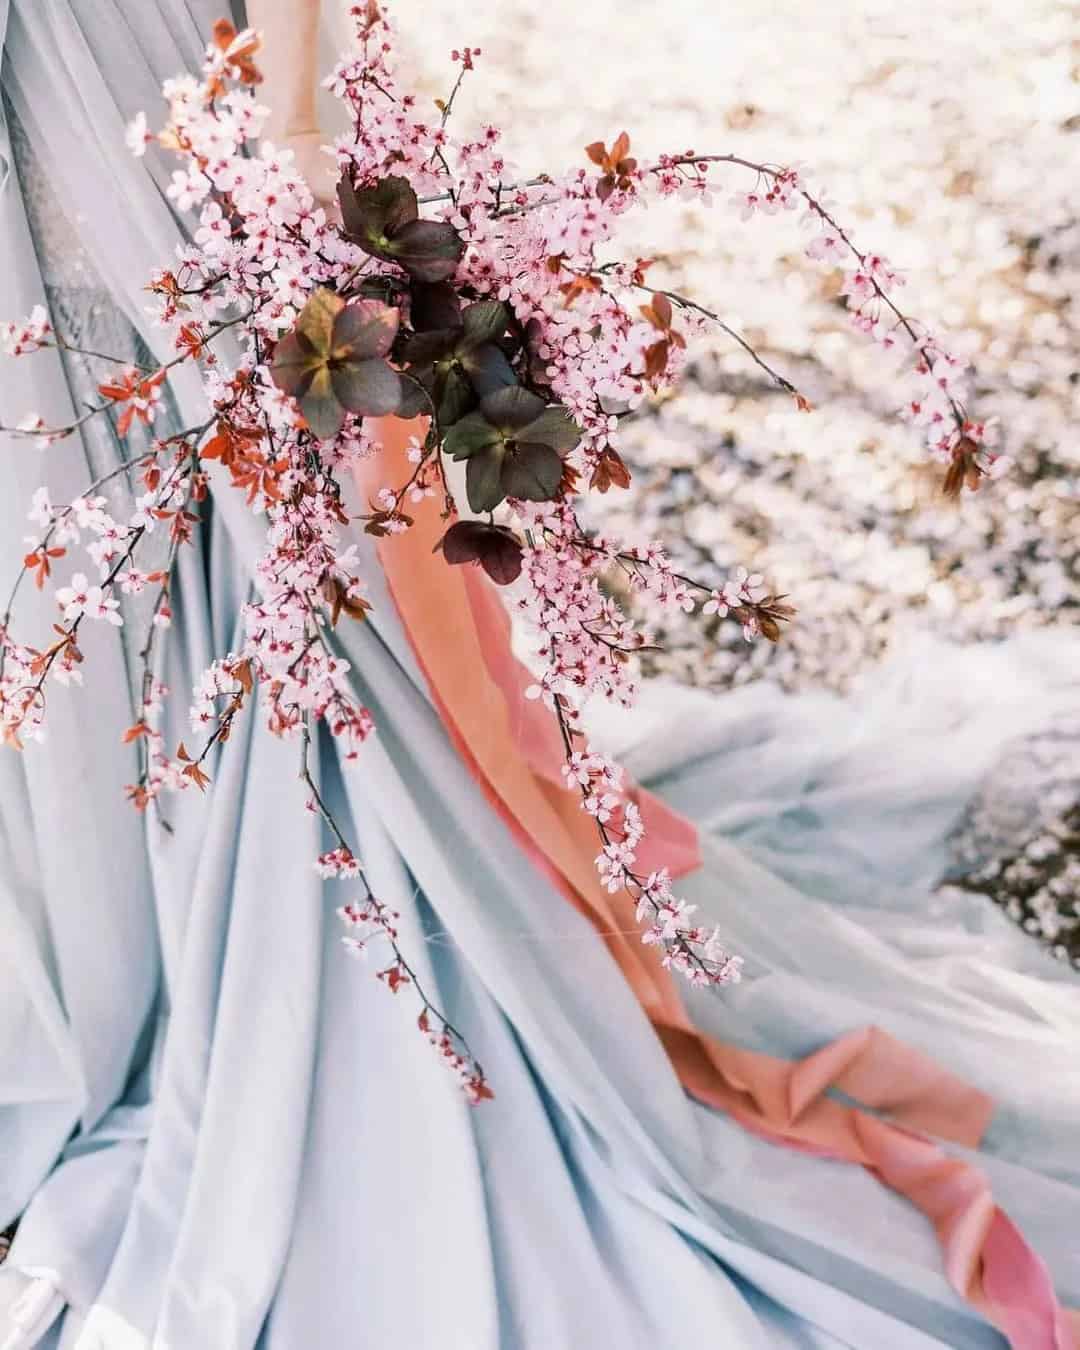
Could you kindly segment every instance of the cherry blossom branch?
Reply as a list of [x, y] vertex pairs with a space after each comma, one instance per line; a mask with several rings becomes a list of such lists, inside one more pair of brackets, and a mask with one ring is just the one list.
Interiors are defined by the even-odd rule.
[[[187, 531], [175, 528], [171, 530], [168, 555], [164, 566], [160, 571], [161, 579], [148, 624], [146, 639], [138, 654], [141, 667], [139, 706], [136, 710], [136, 720], [124, 739], [135, 739], [139, 748], [139, 779], [128, 790], [131, 800], [152, 800], [162, 826], [171, 833], [171, 827], [161, 810], [159, 795], [150, 791], [151, 754], [153, 744], [161, 745], [162, 735], [153, 729], [152, 722], [159, 686], [154, 676], [154, 655], [158, 634], [171, 626], [171, 612], [168, 603], [172, 579], [181, 545], [190, 534], [190, 525]], [[185, 499], [178, 510], [179, 517], [186, 520], [199, 473], [197, 444], [213, 422], [208, 422], [196, 435], [191, 449], [192, 461], [187, 480]]]
[[[543, 174], [535, 177], [517, 182], [504, 182], [499, 180], [494, 186], [497, 201], [504, 193], [521, 191], [535, 187], [550, 184], [552, 180], [549, 175]], [[418, 205], [429, 205], [452, 200], [449, 192], [442, 192], [418, 197]]]
[[[109, 594], [122, 569], [130, 563], [139, 544], [150, 528], [144, 524], [130, 528], [126, 547], [109, 570], [99, 586], [90, 589], [85, 596], [73, 595], [71, 603], [80, 608], [66, 629], [56, 628], [61, 637], [37, 660], [38, 676], [35, 684], [27, 690], [16, 689], [13, 698], [27, 691], [30, 695], [28, 707], [44, 701], [44, 684], [53, 665], [61, 653], [67, 653], [67, 659], [81, 661], [76, 642], [77, 634], [88, 612], [119, 624], [118, 603]], [[182, 472], [182, 461], [173, 468], [162, 495], [162, 501], [167, 499], [177, 478]], [[19, 726], [17, 722], [12, 730], [17, 737]]]
[[[150, 373], [158, 368], [154, 365], [147, 365], [131, 360], [114, 356], [74, 344], [57, 334], [55, 344], [56, 348], [71, 354], [104, 361], [114, 365], [126, 365]], [[45, 347], [51, 345], [46, 342]]]
[[[86, 498], [109, 482], [156, 457], [168, 446], [169, 442], [161, 442], [143, 454], [124, 461], [95, 480], [84, 489], [81, 497]], [[26, 558], [46, 553], [59, 528], [74, 510], [74, 504], [69, 504], [57, 513], [45, 532]], [[13, 607], [23, 580], [33, 568], [25, 559], [17, 574], [8, 597], [3, 614], [0, 618], [0, 629], [6, 629], [10, 621]], [[0, 646], [0, 677], [3, 673], [4, 649]]]
[[338, 910], [339, 917], [353, 930], [342, 941], [353, 955], [364, 955], [371, 938], [378, 937], [387, 942], [393, 957], [391, 964], [376, 974], [394, 994], [405, 985], [411, 985], [421, 1005], [418, 1026], [438, 1052], [440, 1057], [458, 1078], [470, 1102], [474, 1105], [493, 1096], [480, 1064], [473, 1055], [466, 1039], [429, 997], [422, 982], [400, 948], [396, 923], [399, 915], [377, 899], [355, 854], [325, 801], [312, 774], [310, 764], [311, 724], [305, 719], [301, 732], [301, 764], [299, 776], [310, 793], [310, 804], [334, 837], [337, 848], [319, 858], [322, 875], [357, 880], [364, 889], [360, 904], [347, 904]]
[[[734, 156], [672, 156], [639, 170], [626, 135], [586, 147], [588, 168], [509, 184], [497, 127], [456, 143], [445, 133], [471, 49], [437, 120], [425, 118], [392, 69], [392, 31], [381, 4], [354, 7], [356, 40], [325, 83], [351, 110], [352, 129], [334, 145], [342, 173], [340, 221], [322, 210], [288, 155], [254, 154], [266, 119], [255, 98], [257, 35], [219, 22], [200, 77], [170, 83], [166, 124], [155, 137], [140, 114], [127, 135], [136, 155], [157, 144], [180, 156], [166, 193], [198, 222], [175, 267], [151, 279], [158, 320], [176, 326], [177, 357], [149, 374], [131, 366], [100, 389], [109, 396], [59, 435], [112, 408], [121, 439], [134, 421], [153, 423], [168, 369], [195, 359], [213, 415], [166, 479], [167, 501], [152, 484], [125, 527], [92, 501], [69, 528], [96, 534], [85, 547], [104, 579], [95, 587], [80, 573], [59, 593], [66, 626], [45, 654], [18, 645], [0, 628], [0, 712], [4, 726], [39, 731], [46, 677], [76, 676], [81, 615], [122, 622], [112, 592], [119, 568], [155, 521], [171, 518], [169, 555], [162, 573], [126, 573], [122, 589], [159, 584], [142, 653], [140, 720], [127, 733], [140, 741], [140, 779], [128, 792], [140, 807], [167, 789], [206, 788], [208, 762], [260, 685], [268, 730], [302, 738], [301, 776], [336, 846], [317, 863], [322, 876], [362, 877], [361, 866], [327, 810], [309, 767], [310, 738], [321, 721], [349, 762], [373, 729], [370, 714], [355, 698], [328, 636], [342, 615], [361, 621], [369, 607], [337, 473], [374, 449], [367, 417], [430, 411], [427, 433], [410, 446], [411, 469], [403, 486], [381, 488], [361, 519], [370, 534], [395, 534], [411, 524], [405, 506], [441, 488], [445, 518], [454, 513], [446, 460], [466, 461], [465, 490], [472, 518], [448, 525], [437, 566], [479, 562], [501, 585], [525, 576], [516, 601], [543, 636], [544, 671], [535, 692], [556, 709], [567, 759], [566, 776], [599, 826], [601, 883], [634, 898], [645, 942], [662, 946], [663, 960], [698, 984], [736, 979], [739, 965], [672, 894], [666, 869], [643, 875], [634, 860], [644, 826], [614, 767], [582, 740], [580, 705], [595, 692], [629, 705], [635, 693], [634, 657], [653, 643], [601, 585], [607, 568], [658, 605], [736, 617], [747, 637], [775, 638], [793, 610], [744, 568], [717, 590], [675, 569], [661, 544], [638, 548], [585, 533], [572, 503], [583, 482], [600, 492], [630, 484], [618, 447], [622, 421], [654, 391], [672, 385], [686, 365], [686, 336], [672, 325], [673, 308], [719, 326], [779, 388], [809, 406], [743, 335], [689, 296], [646, 285], [643, 268], [596, 262], [627, 210], [653, 195], [705, 191], [708, 166], [727, 162], [755, 171], [760, 192], [743, 195], [770, 210], [804, 203], [822, 232], [807, 252], [856, 260], [845, 289], [856, 324], [888, 346], [902, 331], [914, 346], [924, 390], [908, 411], [930, 427], [931, 450], [952, 460], [945, 486], [976, 485], [994, 462], [982, 429], [967, 422], [951, 373], [960, 365], [886, 294], [899, 280], [879, 256], [860, 252], [795, 173]], [[240, 490], [266, 533], [238, 651], [214, 659], [195, 683], [190, 719], [202, 749], [166, 755], [155, 719], [166, 691], [154, 677], [178, 549], [198, 518], [187, 509], [203, 490]], [[355, 951], [375, 934], [389, 938], [394, 959], [378, 976], [392, 988], [417, 980], [396, 946], [395, 919], [363, 880], [362, 900], [341, 910]], [[490, 1092], [463, 1039], [420, 990], [420, 1026], [475, 1100]], [[0, 347], [18, 356], [47, 345], [51, 328], [43, 308], [20, 323], [0, 324]], [[64, 536], [53, 519], [42, 548], [23, 561], [44, 582]], [[242, 351], [230, 370], [206, 345], [236, 325]], [[216, 459], [232, 484], [208, 483], [199, 466]], [[47, 442], [52, 433], [35, 417], [15, 431]], [[510, 529], [492, 514], [506, 502], [517, 523]], [[450, 209], [424, 217], [420, 208], [437, 202]], [[884, 334], [881, 313], [897, 320]]]
[[[827, 226], [859, 263], [868, 286], [876, 298], [889, 309], [931, 372], [940, 358], [940, 352], [936, 351], [928, 338], [919, 336], [915, 327], [916, 321], [903, 313], [877, 278], [871, 255], [859, 249], [846, 231], [819, 199], [812, 194], [790, 170], [757, 162], [732, 154], [664, 156], [658, 165], [651, 168], [652, 173], [662, 173], [673, 168], [714, 164], [731, 164], [746, 168], [782, 187], [786, 182], [790, 182], [811, 213]], [[958, 429], [963, 429], [967, 418], [962, 405], [946, 390], [945, 395], [952, 410]]]
[[[454, 102], [463, 82], [466, 72], [473, 69], [472, 56], [480, 54], [479, 48], [475, 50], [466, 48], [464, 57], [449, 96], [446, 101], [436, 100], [436, 105], [441, 110], [440, 128], [445, 128], [451, 114]], [[452, 60], [458, 60], [460, 54], [455, 51], [452, 55]]]
[[[760, 634], [773, 643], [780, 638], [779, 623], [791, 621], [797, 610], [787, 603], [788, 596], [769, 593], [760, 574], [750, 574], [746, 568], [737, 568], [733, 579], [719, 589], [673, 568], [665, 555], [658, 549], [621, 550], [589, 539], [583, 529], [581, 535], [567, 540], [570, 546], [583, 552], [596, 554], [618, 564], [628, 577], [644, 581], [647, 573], [653, 573], [662, 588], [672, 581], [678, 582], [689, 591], [703, 595], [703, 613], [722, 618], [729, 615], [741, 624], [747, 639]], [[677, 591], [665, 597], [666, 601], [686, 610], [693, 609], [693, 604], [686, 595]], [[643, 643], [619, 649], [638, 652], [651, 649]]]
[[[60, 427], [52, 428], [41, 425], [30, 427], [11, 427], [0, 423], [0, 433], [16, 438], [58, 440], [66, 438], [97, 415], [115, 408], [118, 399], [110, 397], [103, 402], [92, 406], [82, 415], [72, 422]], [[202, 345], [206, 346], [222, 333], [251, 319], [252, 315], [250, 311], [216, 325], [210, 332]], [[190, 352], [185, 350], [170, 360], [153, 369], [152, 379], [162, 379], [167, 372], [183, 362], [193, 358]], [[130, 361], [118, 362], [136, 370], [148, 368], [135, 366]], [[39, 349], [50, 344], [39, 344]]]
[[[811, 406], [794, 384], [765, 361], [751, 343], [716, 313], [690, 298], [668, 289], [652, 287], [643, 282], [631, 282], [634, 288], [650, 294], [663, 296], [681, 309], [696, 312], [709, 320], [725, 334], [738, 344], [750, 358], [778, 387], [796, 400], [801, 410], [809, 411]], [[604, 272], [606, 265], [598, 269]]]
[[[44, 704], [44, 683], [53, 665], [62, 652], [68, 652], [73, 660], [82, 661], [75, 641], [88, 610], [83, 607], [66, 628], [56, 627], [60, 637], [39, 658], [35, 664], [37, 669], [37, 680], [32, 686], [26, 686], [15, 691], [14, 697], [24, 694], [28, 695], [27, 709], [39, 703]], [[104, 597], [122, 568], [128, 563], [146, 531], [146, 526], [139, 526], [132, 531], [126, 548], [97, 589]], [[102, 600], [106, 607], [115, 608], [117, 601]], [[13, 729], [16, 737], [18, 733], [18, 723]]]
[[723, 950], [718, 927], [712, 933], [687, 921], [697, 908], [672, 895], [670, 874], [663, 868], [646, 876], [634, 870], [635, 850], [643, 835], [638, 808], [625, 797], [619, 801], [617, 772], [610, 763], [587, 747], [577, 750], [574, 742], [584, 739], [584, 733], [571, 724], [575, 716], [564, 697], [556, 694], [553, 705], [565, 753], [564, 773], [569, 787], [578, 787], [583, 809], [594, 818], [602, 849], [596, 863], [605, 889], [612, 894], [623, 890], [634, 903], [637, 921], [651, 920], [640, 936], [643, 944], [662, 948], [661, 965], [679, 970], [692, 985], [716, 986], [740, 981], [742, 960]]

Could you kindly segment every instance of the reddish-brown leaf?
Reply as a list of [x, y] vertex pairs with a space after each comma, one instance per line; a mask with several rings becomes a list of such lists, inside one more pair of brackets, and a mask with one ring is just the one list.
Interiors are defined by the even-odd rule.
[[245, 659], [238, 662], [231, 667], [230, 672], [240, 685], [245, 694], [250, 694], [253, 689], [253, 679], [250, 659]]
[[657, 320], [657, 326], [665, 330], [670, 329], [672, 318], [672, 308], [671, 303], [667, 296], [659, 292], [653, 295], [652, 308]]
[[668, 363], [669, 345], [666, 339], [662, 339], [645, 350], [645, 373], [647, 378], [654, 379], [662, 375]]
[[622, 131], [617, 138], [612, 147], [610, 154], [608, 158], [613, 167], [617, 166], [619, 162], [625, 160], [630, 148], [630, 139], [626, 131]]
[[409, 977], [400, 964], [395, 964], [378, 973], [377, 977], [386, 983], [392, 992], [396, 993], [401, 986], [411, 982]]
[[200, 791], [204, 791], [206, 786], [211, 781], [208, 775], [204, 773], [198, 764], [194, 763], [190, 763], [183, 769], [183, 774], [192, 780]]
[[603, 451], [594, 468], [590, 481], [590, 487], [605, 494], [611, 487], [628, 488], [631, 481], [631, 475], [624, 462], [615, 450], [608, 447]]

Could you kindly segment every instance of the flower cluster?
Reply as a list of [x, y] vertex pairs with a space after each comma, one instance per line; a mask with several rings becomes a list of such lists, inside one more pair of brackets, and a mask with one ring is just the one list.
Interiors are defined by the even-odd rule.
[[[805, 411], [810, 404], [739, 335], [699, 304], [647, 282], [649, 259], [609, 257], [625, 217], [675, 193], [708, 202], [721, 170], [751, 171], [756, 186], [737, 200], [742, 214], [804, 206], [820, 228], [812, 256], [846, 258], [855, 324], [883, 343], [907, 337], [922, 384], [917, 418], [932, 429], [932, 449], [950, 460], [946, 490], [974, 487], [996, 463], [960, 401], [959, 364], [890, 298], [898, 278], [880, 257], [859, 251], [798, 173], [725, 155], [667, 154], [651, 163], [631, 156], [627, 134], [590, 144], [578, 169], [522, 181], [505, 159], [497, 127], [460, 141], [447, 130], [455, 92], [481, 52], [465, 48], [457, 83], [436, 120], [426, 120], [394, 72], [392, 27], [376, 3], [355, 10], [356, 41], [326, 81], [348, 111], [351, 129], [335, 143], [340, 222], [315, 198], [287, 152], [258, 139], [267, 112], [256, 102], [258, 35], [218, 23], [201, 73], [166, 82], [167, 122], [155, 137], [140, 117], [128, 137], [136, 155], [156, 144], [180, 157], [167, 192], [179, 211], [195, 214], [192, 241], [150, 283], [158, 321], [172, 333], [176, 356], [157, 369], [123, 367], [98, 387], [102, 399], [66, 428], [26, 428], [37, 439], [70, 433], [91, 416], [114, 415], [119, 436], [155, 424], [172, 367], [197, 365], [211, 413], [204, 423], [157, 442], [60, 509], [38, 496], [33, 514], [43, 528], [22, 569], [43, 588], [61, 557], [79, 547], [90, 562], [57, 591], [55, 638], [39, 651], [10, 637], [11, 601], [0, 624], [0, 723], [10, 741], [41, 733], [49, 680], [76, 678], [82, 657], [76, 640], [84, 620], [123, 623], [119, 596], [153, 590], [135, 718], [125, 737], [140, 744], [141, 777], [128, 790], [137, 807], [157, 806], [164, 790], [207, 789], [209, 757], [258, 686], [271, 732], [298, 740], [310, 804], [336, 842], [316, 863], [320, 876], [360, 881], [365, 896], [341, 910], [355, 952], [377, 937], [393, 954], [379, 976], [393, 991], [409, 986], [421, 1002], [420, 1025], [474, 1102], [490, 1094], [464, 1039], [429, 999], [400, 949], [393, 915], [369, 890], [361, 866], [308, 770], [311, 734], [321, 722], [352, 759], [373, 729], [333, 640], [341, 618], [362, 619], [368, 608], [340, 475], [377, 448], [370, 417], [419, 418], [407, 482], [377, 488], [360, 519], [369, 534], [389, 536], [410, 528], [409, 510], [435, 497], [449, 523], [440, 546], [446, 566], [481, 565], [534, 623], [543, 670], [535, 691], [553, 709], [567, 752], [567, 778], [598, 827], [601, 884], [632, 897], [646, 942], [695, 984], [736, 980], [739, 964], [672, 894], [668, 873], [636, 871], [643, 822], [615, 767], [587, 747], [580, 714], [589, 695], [633, 701], [635, 658], [651, 641], [612, 596], [612, 578], [661, 607], [737, 620], [744, 635], [776, 641], [794, 609], [744, 568], [718, 587], [676, 570], [663, 546], [590, 535], [575, 505], [588, 487], [602, 494], [630, 483], [619, 445], [624, 419], [679, 378], [691, 339], [715, 323]], [[157, 675], [178, 551], [193, 541], [208, 491], [238, 491], [266, 528], [241, 648], [212, 663], [195, 687], [190, 726], [202, 743], [168, 752], [159, 728], [164, 688]], [[145, 488], [127, 519], [113, 518], [96, 492], [108, 478], [136, 470]], [[17, 355], [62, 343], [40, 312], [4, 330], [5, 346]], [[454, 499], [448, 464], [464, 464], [464, 502]], [[163, 557], [145, 558], [158, 527], [167, 535]]]
[[[694, 985], [720, 985], [740, 981], [742, 959], [725, 951], [716, 928], [711, 932], [688, 921], [697, 908], [678, 898], [672, 893], [670, 872], [664, 867], [644, 875], [635, 869], [637, 850], [645, 833], [639, 808], [621, 791], [621, 770], [611, 760], [586, 745], [586, 749], [570, 749], [563, 772], [569, 787], [580, 791], [583, 808], [595, 819], [603, 847], [595, 860], [602, 886], [610, 893], [626, 892], [635, 902], [635, 917], [642, 926], [642, 944], [659, 946], [662, 951], [661, 966], [679, 971]], [[566, 701], [556, 698], [553, 702], [567, 746], [574, 744], [576, 718]]]
[[20, 322], [6, 321], [0, 324], [0, 352], [9, 356], [18, 356], [37, 351], [46, 344], [52, 333], [52, 325], [44, 306], [37, 305], [26, 319]]
[[985, 477], [997, 477], [1008, 470], [1010, 460], [994, 451], [994, 427], [968, 418], [965, 408], [970, 383], [968, 363], [947, 349], [936, 335], [901, 311], [894, 296], [904, 280], [882, 254], [861, 250], [835, 218], [833, 206], [809, 188], [798, 169], [770, 166], [728, 155], [695, 157], [692, 151], [678, 157], [663, 157], [658, 170], [667, 193], [690, 187], [705, 195], [711, 186], [709, 170], [712, 163], [736, 163], [754, 171], [758, 180], [754, 189], [736, 192], [731, 200], [745, 222], [760, 212], [771, 214], [803, 208], [802, 223], [813, 232], [804, 252], [814, 261], [843, 269], [842, 291], [854, 328], [889, 352], [906, 342], [911, 354], [911, 393], [901, 413], [906, 419], [924, 429], [930, 454], [947, 466], [943, 491], [954, 498], [965, 488], [976, 491]]

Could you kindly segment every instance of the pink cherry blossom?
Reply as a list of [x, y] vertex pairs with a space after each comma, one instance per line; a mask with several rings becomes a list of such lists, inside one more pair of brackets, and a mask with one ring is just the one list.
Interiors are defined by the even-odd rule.
[[112, 624], [119, 626], [123, 621], [119, 611], [119, 602], [105, 594], [103, 587], [90, 584], [84, 573], [75, 573], [71, 580], [71, 585], [57, 590], [56, 597], [66, 623], [72, 623], [83, 615], [92, 619], [103, 619]]
[[[69, 549], [101, 574], [96, 585], [80, 570], [55, 595], [67, 628], [43, 657], [0, 630], [0, 724], [10, 740], [41, 735], [47, 682], [81, 679], [77, 628], [84, 618], [121, 624], [117, 594], [145, 595], [144, 667], [130, 739], [140, 766], [129, 793], [136, 808], [160, 810], [167, 793], [209, 789], [215, 748], [226, 749], [233, 721], [259, 688], [259, 711], [272, 733], [297, 743], [306, 802], [330, 836], [314, 867], [326, 882], [347, 881], [363, 892], [340, 909], [348, 951], [380, 955], [376, 976], [392, 993], [419, 1000], [418, 1027], [473, 1102], [491, 1094], [463, 1038], [432, 1003], [398, 943], [396, 917], [371, 892], [360, 861], [321, 795], [307, 755], [316, 728], [326, 728], [348, 769], [376, 730], [334, 642], [334, 625], [363, 618], [368, 603], [341, 475], [381, 447], [352, 400], [324, 429], [299, 384], [275, 381], [275, 359], [316, 291], [324, 304], [380, 293], [407, 334], [418, 297], [404, 255], [380, 246], [370, 254], [318, 205], [291, 152], [259, 140], [266, 115], [252, 89], [253, 34], [228, 30], [208, 48], [201, 70], [165, 82], [166, 124], [156, 137], [141, 113], [127, 130], [133, 154], [179, 147], [167, 194], [179, 210], [197, 214], [193, 239], [148, 280], [154, 308], [175, 357], [158, 371], [116, 366], [87, 416], [119, 408], [118, 434], [155, 422], [174, 365], [199, 370], [208, 420], [153, 444], [122, 471], [139, 480], [123, 510], [95, 482], [66, 506], [36, 494], [30, 516], [43, 532], [28, 556], [44, 582], [48, 560]], [[630, 617], [618, 595], [670, 613], [735, 619], [746, 638], [774, 638], [793, 612], [759, 574], [739, 566], [721, 586], [680, 572], [660, 539], [611, 537], [588, 528], [580, 500], [588, 489], [624, 488], [629, 476], [619, 452], [626, 416], [679, 381], [695, 339], [713, 328], [737, 339], [745, 356], [804, 411], [808, 402], [716, 313], [652, 281], [649, 259], [619, 253], [629, 217], [674, 196], [703, 209], [728, 198], [747, 227], [801, 210], [815, 232], [804, 251], [845, 276], [843, 291], [854, 330], [905, 361], [907, 385], [893, 397], [960, 492], [1004, 471], [989, 429], [970, 417], [967, 363], [897, 305], [900, 275], [885, 257], [858, 244], [805, 170], [689, 150], [642, 159], [626, 134], [607, 134], [566, 171], [526, 179], [509, 161], [498, 126], [462, 133], [398, 76], [393, 28], [382, 6], [353, 8], [354, 40], [325, 82], [352, 123], [330, 150], [356, 190], [405, 179], [428, 231], [457, 232], [445, 282], [459, 299], [504, 302], [510, 376], [577, 427], [563, 449], [562, 478], [549, 499], [500, 501], [498, 522], [521, 555], [511, 600], [539, 672], [529, 691], [555, 718], [566, 752], [564, 780], [596, 827], [598, 884], [632, 902], [646, 944], [658, 946], [663, 963], [697, 985], [738, 980], [739, 961], [674, 892], [668, 871], [638, 871], [644, 824], [616, 765], [588, 744], [582, 711], [591, 696], [633, 705], [640, 657], [655, 644], [649, 623]], [[261, 530], [262, 548], [236, 649], [215, 657], [191, 690], [189, 745], [165, 746], [160, 656], [170, 637], [176, 557], [197, 535], [208, 493], [239, 491]], [[407, 482], [380, 484], [361, 516], [371, 533], [391, 537], [408, 529], [412, 512], [457, 509], [442, 443], [447, 428], [435, 425], [409, 442]], [[56, 337], [40, 306], [26, 319], [0, 327], [0, 346], [10, 355], [27, 356]], [[72, 432], [33, 420], [20, 429], [40, 440]], [[459, 46], [452, 57], [470, 74], [480, 49]], [[216, 339], [228, 330], [239, 356], [226, 358]]]

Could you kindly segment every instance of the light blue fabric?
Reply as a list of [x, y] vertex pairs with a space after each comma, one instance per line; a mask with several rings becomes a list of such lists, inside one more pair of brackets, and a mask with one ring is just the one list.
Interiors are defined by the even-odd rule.
[[[171, 836], [122, 801], [135, 761], [116, 733], [130, 720], [124, 648], [111, 631], [87, 643], [88, 689], [53, 692], [48, 742], [0, 759], [0, 1223], [24, 1215], [0, 1284], [0, 1346], [98, 1350], [391, 1350], [557, 1350], [602, 1344], [625, 1350], [679, 1350], [692, 1345], [819, 1350], [989, 1350], [1003, 1341], [949, 1290], [927, 1222], [862, 1171], [773, 1148], [685, 1098], [645, 1017], [594, 932], [525, 860], [448, 743], [371, 562], [376, 615], [342, 637], [380, 733], [345, 770], [330, 743], [317, 746], [324, 789], [357, 840], [376, 891], [402, 913], [402, 941], [484, 1062], [497, 1099], [473, 1111], [415, 1030], [407, 1008], [341, 952], [333, 910], [351, 891], [316, 878], [311, 861], [326, 841], [303, 805], [296, 746], [271, 738], [257, 712], [240, 718], [206, 791], [168, 803]], [[872, 1020], [925, 1047], [1002, 1098], [984, 1165], [1002, 1200], [1048, 1261], [1064, 1297], [1080, 1303], [1078, 987], [979, 903], [935, 914], [930, 894], [947, 828], [1002, 740], [1077, 700], [1078, 640], [1051, 634], [979, 653], [932, 646], [906, 653], [853, 705], [754, 688], [719, 702], [661, 686], [632, 723], [598, 710], [597, 726], [640, 775], [709, 827], [705, 869], [683, 887], [748, 959], [748, 980], [736, 991], [692, 1000], [699, 1023], [734, 1041], [796, 1055]], [[217, 5], [165, 0], [11, 0], [3, 84], [62, 201], [76, 203], [103, 287], [153, 348], [138, 289], [180, 238], [154, 168], [125, 156], [120, 129], [165, 77], [192, 63]], [[166, 680], [178, 692], [169, 737], [184, 735], [185, 691], [204, 664], [233, 641], [260, 533], [241, 500], [224, 485], [197, 549], [184, 556]], [[29, 497], [43, 472], [61, 501], [83, 486], [90, 448], [74, 441], [47, 454], [5, 445], [0, 460], [1, 588], [19, 563]], [[25, 314], [44, 294], [16, 177], [0, 195], [0, 316]], [[64, 416], [69, 396], [59, 363], [45, 354], [4, 367], [0, 413]], [[28, 591], [19, 621], [43, 629], [49, 605]], [[180, 384], [181, 415], [195, 419], [199, 390]]]

